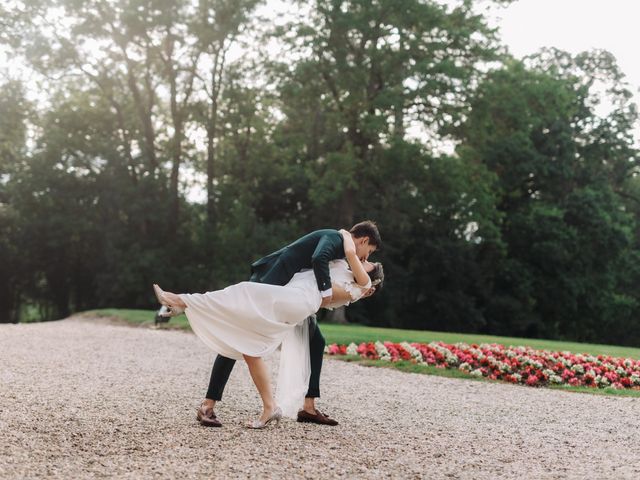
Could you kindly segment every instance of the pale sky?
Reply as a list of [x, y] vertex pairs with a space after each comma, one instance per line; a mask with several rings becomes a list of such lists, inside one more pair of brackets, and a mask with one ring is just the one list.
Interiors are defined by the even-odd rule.
[[[606, 49], [614, 55], [622, 72], [626, 75], [630, 90], [635, 93], [635, 102], [640, 104], [640, 57], [638, 53], [640, 42], [640, 31], [637, 26], [640, 19], [640, 0], [518, 0], [507, 8], [500, 9], [495, 13], [502, 19], [497, 21], [502, 34], [503, 43], [507, 45], [513, 55], [520, 58], [535, 52], [543, 47], [555, 47], [573, 54], [592, 49]], [[640, 140], [640, 125], [636, 133], [636, 138]]]
[[[637, 49], [640, 44], [640, 30], [637, 25], [640, 18], [640, 0], [518, 0], [506, 8], [497, 6], [490, 10], [489, 15], [493, 24], [499, 27], [503, 44], [507, 46], [513, 55], [519, 58], [535, 52], [544, 47], [555, 47], [573, 54], [592, 49], [606, 49], [615, 56], [622, 71], [626, 74], [631, 89], [635, 94], [635, 102], [640, 105], [640, 56]], [[39, 97], [34, 77], [29, 72], [19, 61], [13, 61], [7, 49], [0, 49], [0, 70], [11, 71], [11, 76], [25, 79], [30, 87], [31, 97]], [[299, 10], [286, 0], [268, 0], [258, 11], [275, 21], [274, 14]], [[446, 4], [456, 4], [461, 0], [438, 0]], [[640, 123], [634, 136], [640, 145]], [[481, 0], [476, 0], [479, 8], [487, 4]], [[238, 51], [238, 56], [245, 52]]]
[[574, 53], [595, 48], [605, 49], [613, 53], [636, 90], [640, 87], [640, 63], [638, 55], [638, 47], [640, 40], [638, 25], [640, 18], [640, 1], [636, 0], [519, 0], [512, 5], [498, 13], [502, 18], [500, 24], [503, 40], [509, 47], [513, 54], [520, 57], [534, 52], [544, 46], [553, 46]]

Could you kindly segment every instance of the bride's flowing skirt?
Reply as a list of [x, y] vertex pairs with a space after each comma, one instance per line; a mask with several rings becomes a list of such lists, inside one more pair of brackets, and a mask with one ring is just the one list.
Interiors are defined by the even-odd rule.
[[285, 416], [295, 418], [304, 401], [308, 389], [311, 371], [310, 366], [309, 337], [309, 319], [297, 325], [285, 336], [282, 344], [276, 392], [276, 400]]
[[308, 326], [304, 320], [319, 309], [322, 300], [319, 292], [312, 283], [310, 289], [303, 286], [280, 286], [248, 282], [241, 282], [221, 290], [199, 294], [180, 294], [186, 306], [185, 313], [194, 332], [207, 346], [220, 355], [238, 360], [244, 355], [262, 357], [270, 354], [282, 343], [282, 349], [277, 391], [278, 400], [286, 416], [293, 416], [301, 404], [308, 386], [310, 372]]

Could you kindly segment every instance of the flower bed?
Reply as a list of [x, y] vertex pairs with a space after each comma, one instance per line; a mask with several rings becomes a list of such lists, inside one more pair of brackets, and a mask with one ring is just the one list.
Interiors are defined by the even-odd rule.
[[537, 350], [527, 347], [507, 347], [497, 344], [447, 344], [440, 342], [433, 342], [428, 344], [414, 343], [370, 342], [358, 344], [342, 345], [333, 344], [325, 347], [325, 353], [332, 355], [357, 355], [363, 358], [393, 362], [404, 360], [419, 364], [431, 365], [440, 368], [455, 368], [477, 377], [483, 377], [531, 386], [543, 386], [551, 384], [599, 388], [612, 387], [618, 389], [640, 389], [640, 360], [599, 355], [578, 354]]

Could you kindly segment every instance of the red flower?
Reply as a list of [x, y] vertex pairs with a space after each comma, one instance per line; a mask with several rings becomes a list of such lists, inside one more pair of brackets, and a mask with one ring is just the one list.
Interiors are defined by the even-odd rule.
[[[479, 368], [482, 375], [491, 379], [501, 379], [513, 383], [524, 383], [531, 386], [547, 385], [549, 381], [549, 375], [543, 371], [550, 370], [560, 376], [565, 384], [577, 386], [582, 385], [594, 388], [599, 387], [595, 382], [596, 375], [602, 375], [616, 388], [640, 389], [634, 386], [629, 376], [640, 373], [640, 361], [609, 357], [601, 355], [596, 358], [613, 366], [610, 368], [585, 361], [585, 356], [538, 350], [527, 347], [506, 347], [502, 345], [486, 345], [481, 348], [475, 344], [470, 346], [454, 345], [438, 342], [434, 344], [412, 343], [412, 347], [419, 351], [423, 361], [439, 368], [456, 368], [447, 363], [447, 355], [442, 354], [442, 348], [446, 349], [457, 358], [459, 363], [467, 363], [473, 369]], [[399, 344], [391, 342], [383, 342], [389, 354], [391, 361], [408, 360], [412, 362], [417, 361], [409, 352]], [[359, 344], [356, 350], [361, 357], [377, 360], [379, 357], [373, 342]], [[347, 345], [330, 344], [327, 348], [327, 352], [332, 355], [346, 355]], [[526, 366], [514, 356], [524, 357], [527, 363], [536, 362], [540, 367]], [[509, 373], [504, 373], [496, 365], [497, 361], [509, 366]], [[580, 365], [584, 374], [574, 372], [571, 367]], [[625, 372], [619, 375], [614, 369], [622, 368]], [[522, 380], [519, 382], [514, 374], [519, 374]]]
[[530, 386], [534, 386], [538, 384], [539, 378], [535, 375], [531, 375], [527, 378], [526, 383], [526, 384]]
[[566, 381], [569, 379], [573, 378], [575, 375], [575, 373], [565, 368], [561, 376], [564, 381]]

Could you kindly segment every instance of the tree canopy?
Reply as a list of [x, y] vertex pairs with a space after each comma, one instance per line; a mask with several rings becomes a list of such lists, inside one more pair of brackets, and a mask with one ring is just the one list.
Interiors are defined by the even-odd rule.
[[386, 286], [380, 294], [348, 308], [346, 320], [376, 325], [634, 344], [640, 341], [639, 315], [640, 204], [639, 159], [633, 133], [639, 117], [627, 84], [612, 55], [600, 50], [573, 55], [550, 48], [522, 60], [511, 57], [475, 1], [463, 0], [452, 6], [432, 0], [320, 0], [290, 3], [298, 13], [264, 22], [265, 3], [254, 0], [177, 0], [25, 0], [4, 6], [0, 45], [29, 67], [40, 88], [34, 97], [25, 79], [4, 71], [0, 99], [0, 321], [17, 321], [36, 312], [39, 319], [57, 319], [76, 311], [102, 307], [150, 308], [155, 303], [150, 286], [154, 281], [178, 291], [208, 291], [248, 278], [250, 262], [316, 228], [347, 228], [361, 219], [377, 221], [386, 247], [374, 257], [385, 264]]

